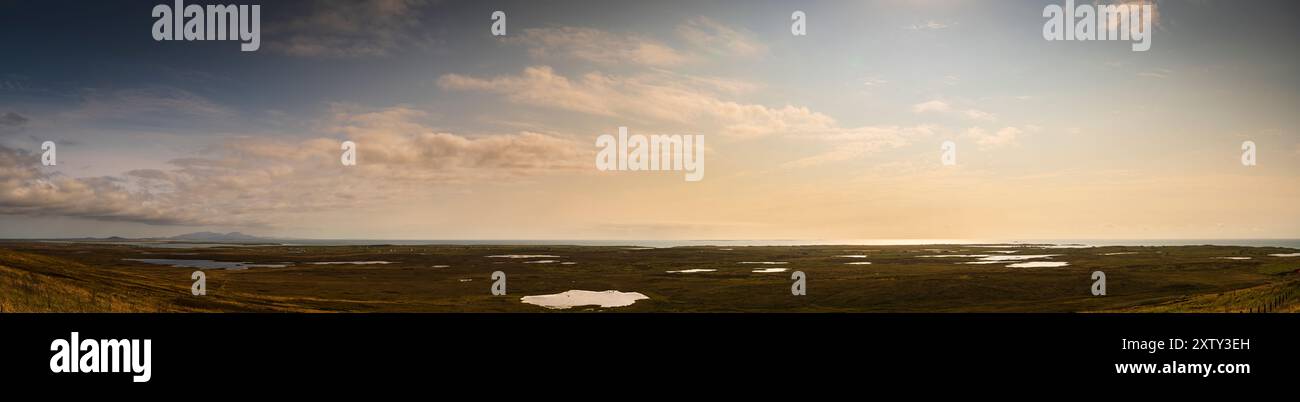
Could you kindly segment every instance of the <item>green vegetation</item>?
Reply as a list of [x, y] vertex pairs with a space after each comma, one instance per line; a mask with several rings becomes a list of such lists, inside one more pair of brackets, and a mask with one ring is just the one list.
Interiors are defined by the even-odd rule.
[[[1300, 257], [1272, 257], [1267, 254], [1296, 252], [1292, 249], [1214, 246], [1077, 248], [937, 246], [684, 247], [661, 249], [565, 246], [283, 246], [191, 248], [160, 248], [104, 243], [64, 243], [15, 241], [0, 243], [0, 310], [7, 312], [278, 312], [528, 312], [551, 311], [519, 302], [521, 296], [559, 293], [571, 289], [636, 291], [650, 297], [625, 308], [579, 308], [567, 311], [692, 312], [1089, 312], [1296, 312], [1300, 307]], [[196, 259], [290, 265], [233, 270], [207, 269], [207, 296], [190, 295], [192, 269], [155, 265], [126, 259]], [[1070, 266], [1051, 268], [1010, 268], [1007, 263], [971, 265], [972, 257], [931, 258], [926, 255], [1002, 255], [993, 250], [1015, 251], [1006, 255], [1057, 254], [1046, 261], [1068, 261]], [[754, 273], [762, 268], [786, 268], [808, 274], [807, 296], [790, 295], [790, 272]], [[490, 274], [499, 270], [508, 274], [508, 296], [492, 296]], [[1091, 296], [1092, 271], [1107, 273], [1107, 296]], [[381, 265], [315, 265], [311, 262], [390, 261]], [[507, 254], [552, 255], [556, 258], [487, 258]], [[787, 262], [779, 265], [739, 264], [763, 261]], [[717, 271], [686, 273], [665, 272], [694, 269]], [[540, 260], [556, 260], [552, 263], [526, 263]], [[871, 265], [848, 265], [866, 260]]]

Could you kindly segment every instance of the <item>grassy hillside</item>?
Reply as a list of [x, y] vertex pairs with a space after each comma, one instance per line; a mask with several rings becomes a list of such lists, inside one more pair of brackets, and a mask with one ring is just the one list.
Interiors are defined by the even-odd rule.
[[214, 311], [307, 311], [243, 297], [192, 297], [189, 286], [182, 283], [166, 283], [156, 278], [117, 270], [99, 268], [66, 259], [4, 249], [0, 249], [0, 312], [191, 312]]
[[125, 276], [107, 277], [97, 270], [75, 262], [39, 255], [0, 249], [0, 312], [129, 312], [172, 311], [174, 306], [156, 297], [157, 290], [139, 286], [139, 279]]
[[1300, 280], [1291, 279], [1280, 283], [1274, 283], [1226, 292], [1197, 295], [1182, 300], [1150, 306], [1144, 306], [1121, 310], [1117, 312], [1184, 312], [1207, 313], [1215, 312], [1230, 313], [1300, 313]]

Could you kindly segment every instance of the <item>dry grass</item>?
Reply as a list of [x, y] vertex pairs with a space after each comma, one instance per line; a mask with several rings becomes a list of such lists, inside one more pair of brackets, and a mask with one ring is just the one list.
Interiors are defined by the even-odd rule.
[[157, 303], [154, 298], [140, 298], [116, 289], [110, 290], [95, 286], [86, 276], [94, 277], [94, 269], [76, 263], [39, 255], [0, 250], [0, 312], [150, 312], [171, 310], [168, 306]]
[[1291, 280], [1286, 282], [1269, 284], [1226, 292], [1193, 296], [1183, 300], [1157, 305], [1118, 310], [1122, 312], [1172, 312], [1205, 313], [1215, 312], [1226, 313], [1293, 313], [1300, 312], [1300, 280]]
[[0, 312], [189, 312], [224, 311], [312, 311], [272, 301], [266, 301], [240, 294], [229, 297], [192, 297], [188, 287], [164, 283], [152, 277], [137, 275], [118, 269], [97, 268], [65, 259], [29, 253], [0, 249]]

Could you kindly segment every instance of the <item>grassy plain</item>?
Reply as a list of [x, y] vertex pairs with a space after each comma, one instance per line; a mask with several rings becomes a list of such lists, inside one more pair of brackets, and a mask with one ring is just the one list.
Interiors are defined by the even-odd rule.
[[[1225, 246], [1052, 248], [1011, 244], [1000, 248], [959, 245], [908, 246], [688, 247], [645, 249], [630, 247], [557, 246], [276, 246], [189, 248], [160, 248], [121, 244], [0, 241], [0, 312], [555, 312], [519, 301], [521, 296], [550, 294], [573, 290], [641, 292], [649, 298], [623, 308], [579, 307], [565, 311], [674, 312], [1300, 312], [1300, 257], [1275, 257], [1268, 254], [1295, 253], [1293, 249]], [[127, 259], [196, 259], [282, 265], [235, 270], [207, 269], [207, 296], [190, 295], [192, 268], [148, 264]], [[1029, 261], [1068, 261], [1067, 267], [1013, 268], [1010, 263], [972, 264], [978, 257], [923, 257], [941, 255], [1057, 255]], [[506, 272], [508, 296], [493, 296], [490, 292], [492, 271]], [[807, 296], [791, 296], [792, 271], [803, 271], [807, 276]], [[1106, 272], [1107, 296], [1092, 296], [1091, 272]], [[359, 265], [312, 265], [311, 262], [386, 261], [391, 264]], [[557, 257], [495, 258], [491, 255], [548, 255]], [[787, 268], [786, 272], [756, 273], [764, 268]], [[707, 272], [669, 273], [680, 270], [716, 270]], [[745, 264], [741, 262], [785, 262], [781, 264]]]

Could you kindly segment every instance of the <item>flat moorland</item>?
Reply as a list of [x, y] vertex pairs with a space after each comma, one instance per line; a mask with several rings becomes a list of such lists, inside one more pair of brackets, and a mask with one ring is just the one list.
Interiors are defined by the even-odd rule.
[[[153, 247], [102, 242], [68, 243], [29, 241], [0, 241], [0, 312], [529, 312], [552, 311], [692, 312], [1290, 312], [1300, 311], [1300, 257], [1272, 256], [1297, 252], [1286, 248], [1218, 246], [1060, 248], [1044, 245], [830, 246], [638, 248], [634, 247], [446, 245], [428, 246], [305, 246]], [[554, 294], [570, 290], [637, 292], [647, 297], [628, 306], [603, 308], [594, 305], [555, 311], [520, 301], [523, 296]], [[193, 267], [171, 266], [178, 262], [148, 260], [204, 260], [245, 264], [234, 269], [205, 268], [207, 295], [191, 296]], [[792, 272], [805, 273], [807, 295], [791, 295]], [[1106, 296], [1092, 296], [1093, 271], [1105, 272]], [[492, 295], [494, 271], [506, 273], [507, 295]]]

